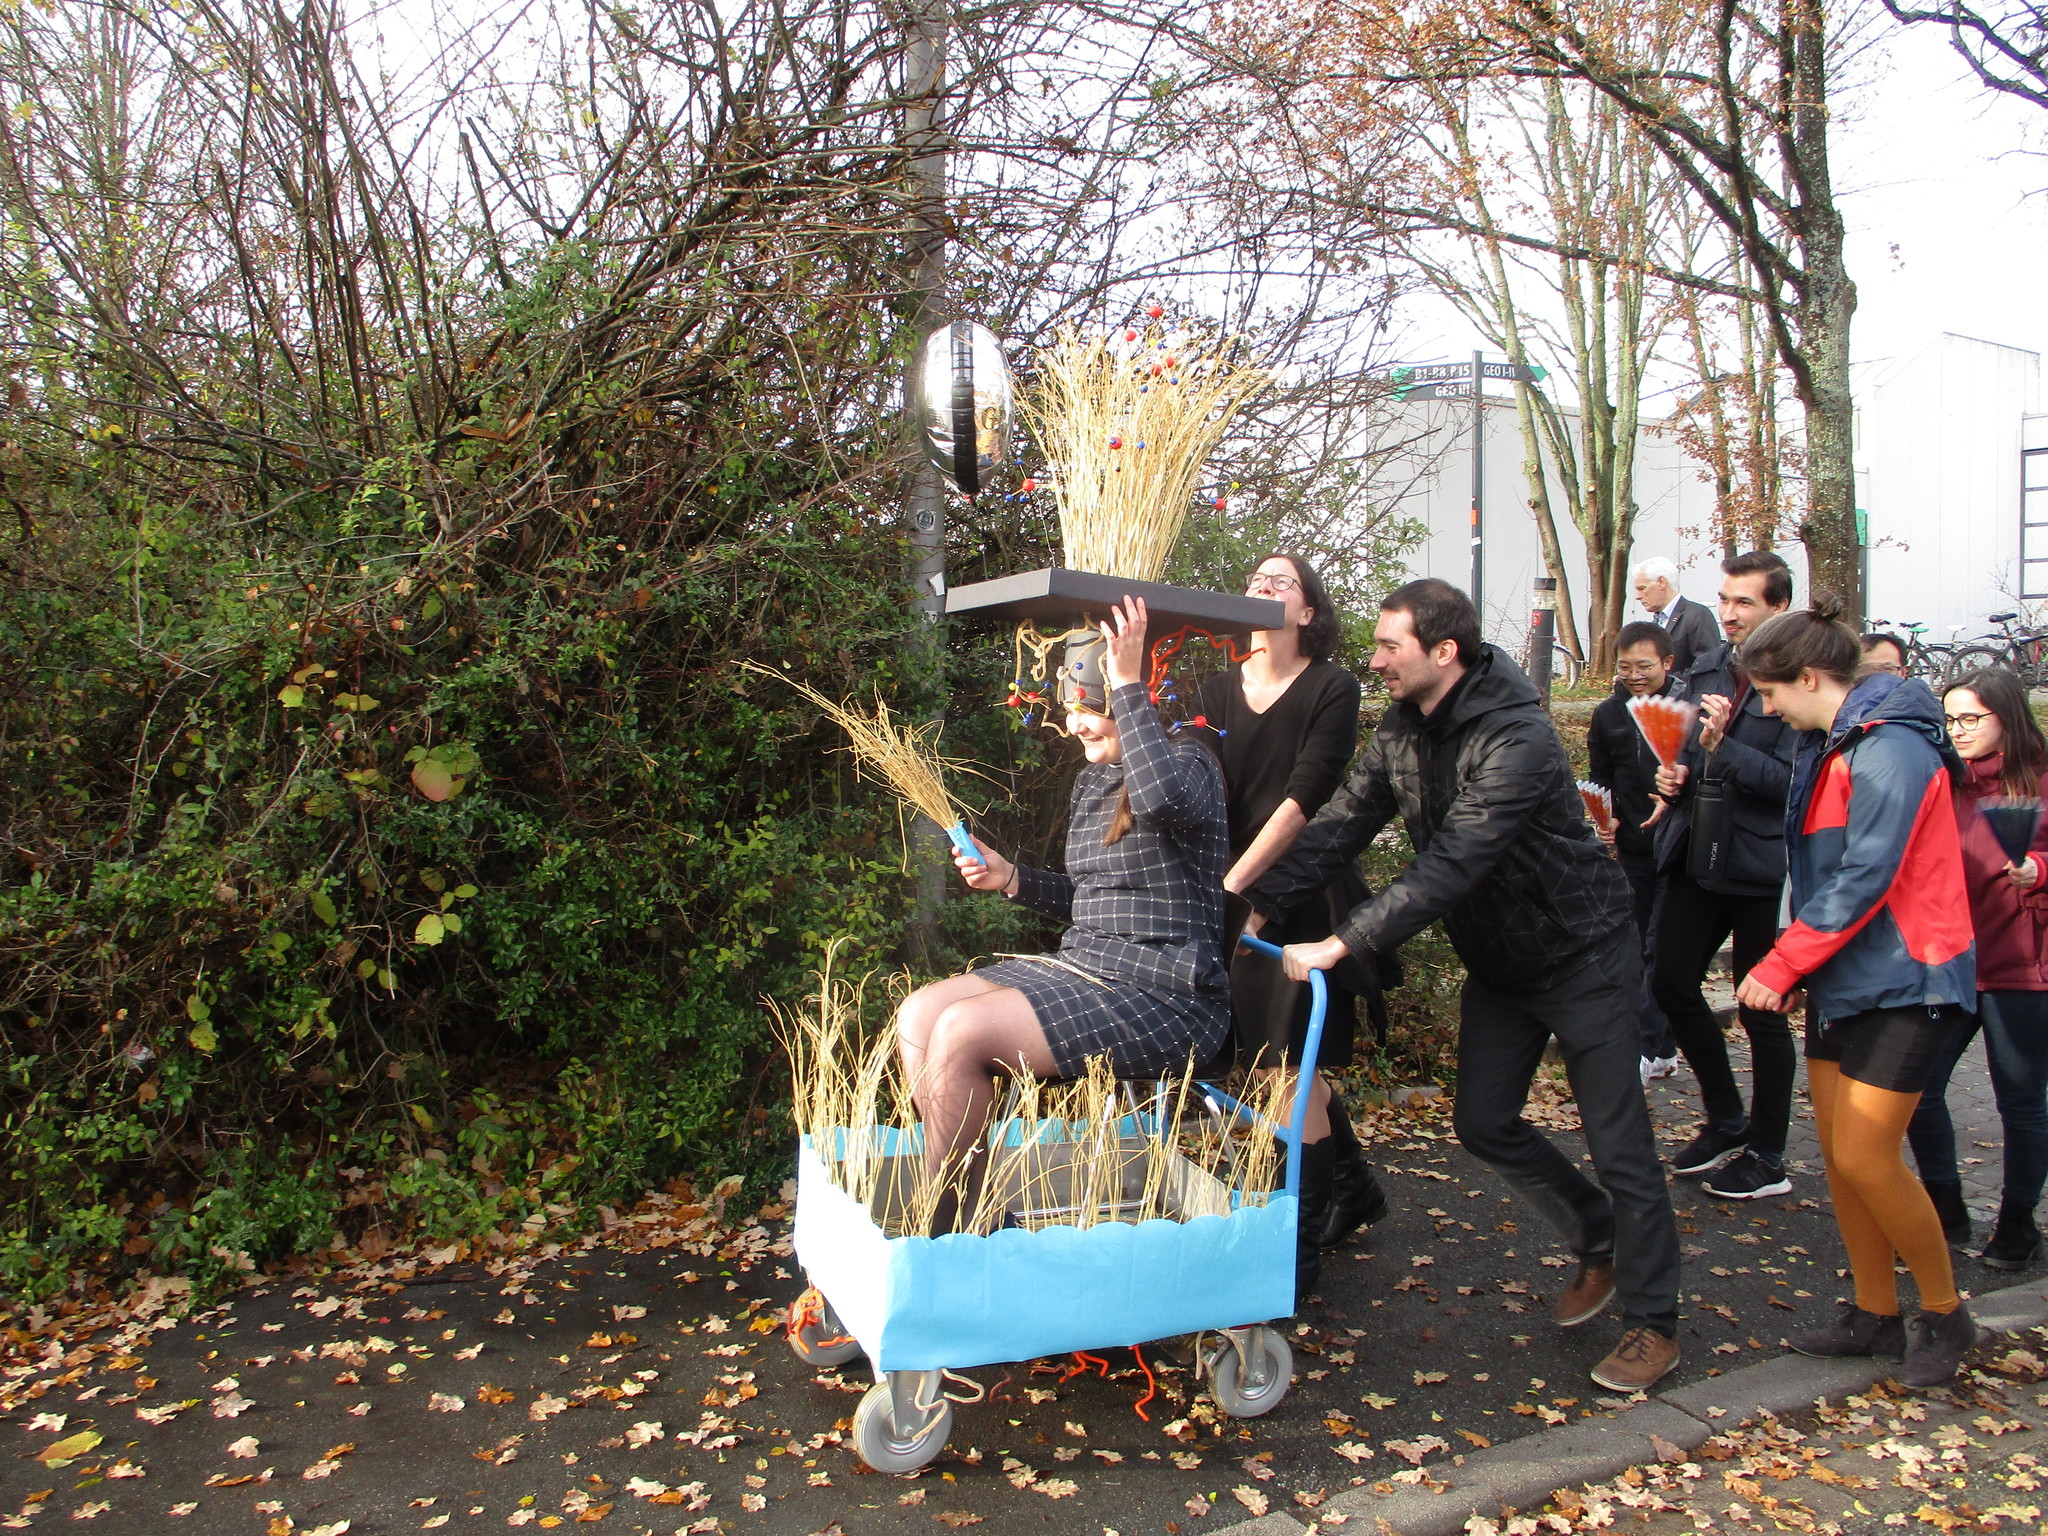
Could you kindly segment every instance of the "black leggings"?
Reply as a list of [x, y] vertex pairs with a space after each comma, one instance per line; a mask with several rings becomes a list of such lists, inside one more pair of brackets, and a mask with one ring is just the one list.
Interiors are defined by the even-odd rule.
[[[1652, 989], [1699, 1084], [1708, 1123], [1725, 1130], [1738, 1129], [1744, 1118], [1744, 1106], [1719, 1025], [1703, 994], [1703, 983], [1719, 946], [1732, 936], [1733, 972], [1738, 983], [1775, 943], [1779, 897], [1730, 897], [1705, 890], [1681, 870], [1668, 875], [1658, 911]], [[1751, 1044], [1752, 1094], [1748, 1114], [1750, 1146], [1780, 1159], [1785, 1148], [1797, 1071], [1797, 1054], [1787, 1016], [1742, 1007], [1738, 1015]]]

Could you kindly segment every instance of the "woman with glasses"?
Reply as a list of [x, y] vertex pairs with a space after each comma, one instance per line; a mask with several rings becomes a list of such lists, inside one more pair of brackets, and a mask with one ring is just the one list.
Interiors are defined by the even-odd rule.
[[1970, 1237], [1970, 1220], [1960, 1184], [1954, 1129], [1944, 1094], [1954, 1068], [1981, 1026], [2004, 1140], [2002, 1193], [1997, 1223], [1981, 1258], [1991, 1269], [2019, 1270], [2045, 1256], [2035, 1212], [2048, 1176], [2048, 884], [2048, 827], [2037, 830], [2032, 849], [2016, 863], [2007, 856], [1978, 807], [2001, 796], [2035, 800], [2048, 793], [2048, 742], [2030, 711], [2025, 687], [2010, 670], [1988, 669], [1966, 675], [1948, 688], [1943, 703], [1947, 729], [1967, 772], [1953, 795], [1977, 944], [1978, 1012], [1960, 1022], [1946, 1043], [1908, 1132], [1915, 1159], [1950, 1241], [1960, 1244]]
[[[1340, 620], [1314, 567], [1295, 556], [1273, 553], [1246, 577], [1245, 592], [1285, 604], [1282, 628], [1253, 633], [1248, 659], [1202, 684], [1194, 703], [1199, 716], [1212, 729], [1227, 788], [1231, 863], [1223, 884], [1228, 892], [1243, 894], [1281, 857], [1342, 781], [1357, 747], [1361, 689], [1356, 677], [1330, 660], [1340, 634]], [[1296, 1296], [1312, 1293], [1322, 1251], [1384, 1216], [1387, 1202], [1338, 1099], [1320, 1073], [1312, 1079], [1304, 1142]], [[1309, 1006], [1308, 988], [1288, 981], [1275, 960], [1243, 953], [1231, 965], [1232, 1013], [1240, 1059], [1265, 1071], [1292, 1066], [1303, 1042]], [[1370, 895], [1354, 863], [1327, 888], [1263, 934], [1277, 944], [1318, 941], [1332, 935], [1337, 918]], [[1333, 974], [1319, 1060], [1341, 1067], [1351, 1060], [1358, 994], [1379, 1004], [1379, 979], [1355, 963]]]

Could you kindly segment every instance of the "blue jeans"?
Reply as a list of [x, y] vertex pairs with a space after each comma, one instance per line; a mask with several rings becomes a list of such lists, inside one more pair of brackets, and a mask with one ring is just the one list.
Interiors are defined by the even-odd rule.
[[1985, 1041], [1991, 1081], [2004, 1132], [2002, 1205], [2032, 1213], [2048, 1180], [2048, 992], [1979, 992], [1977, 1014], [1965, 1015], [1949, 1039], [1909, 1126], [1908, 1139], [1922, 1179], [1931, 1183], [1956, 1183], [1960, 1179], [1953, 1125], [1944, 1094], [1954, 1068], [1981, 1026]]

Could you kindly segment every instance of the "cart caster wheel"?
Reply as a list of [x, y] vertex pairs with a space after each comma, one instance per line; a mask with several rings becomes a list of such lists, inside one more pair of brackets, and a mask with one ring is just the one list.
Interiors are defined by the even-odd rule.
[[798, 1357], [814, 1367], [830, 1367], [846, 1363], [861, 1355], [862, 1349], [857, 1340], [847, 1334], [821, 1293], [812, 1287], [790, 1305], [786, 1320], [786, 1335], [791, 1348]]
[[1263, 1327], [1250, 1328], [1244, 1340], [1244, 1359], [1227, 1338], [1209, 1357], [1210, 1393], [1220, 1409], [1233, 1418], [1259, 1417], [1279, 1405], [1290, 1388], [1292, 1359], [1286, 1340], [1275, 1330]]
[[895, 1423], [891, 1386], [885, 1379], [871, 1388], [858, 1404], [853, 1422], [853, 1439], [859, 1455], [879, 1473], [898, 1474], [913, 1472], [928, 1464], [943, 1450], [949, 1438], [953, 1404], [942, 1397], [919, 1426], [907, 1434]]

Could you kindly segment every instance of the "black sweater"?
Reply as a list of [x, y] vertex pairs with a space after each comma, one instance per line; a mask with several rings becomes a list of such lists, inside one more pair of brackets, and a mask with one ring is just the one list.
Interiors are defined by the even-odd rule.
[[1313, 661], [1263, 714], [1252, 711], [1246, 700], [1239, 666], [1204, 681], [1195, 697], [1195, 709], [1217, 733], [1211, 739], [1223, 770], [1228, 796], [1230, 847], [1233, 860], [1244, 853], [1284, 801], [1294, 799], [1307, 818], [1313, 818], [1342, 782], [1357, 747], [1361, 689], [1355, 675], [1329, 661]]

